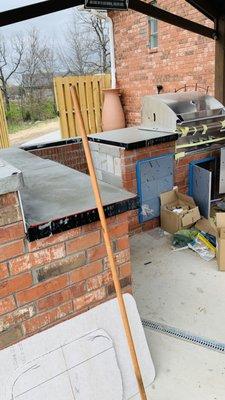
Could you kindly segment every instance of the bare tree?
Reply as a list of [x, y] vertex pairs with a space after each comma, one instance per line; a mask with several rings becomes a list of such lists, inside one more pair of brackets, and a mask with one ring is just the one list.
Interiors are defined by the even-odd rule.
[[80, 32], [78, 27], [74, 24], [71, 28], [69, 28], [66, 34], [66, 46], [64, 45], [59, 47], [59, 58], [61, 62], [61, 67], [64, 71], [66, 75], [70, 74], [79, 75], [84, 75], [92, 72], [92, 69], [90, 65], [91, 60], [91, 56], [93, 52], [94, 43], [92, 38], [87, 38], [85, 34]]
[[104, 18], [100, 18], [96, 16], [89, 13], [84, 13], [81, 15], [81, 19], [88, 29], [88, 31], [92, 33], [93, 37], [93, 46], [92, 50], [95, 56], [90, 64], [95, 68], [96, 72], [106, 73], [109, 72], [110, 66], [110, 58], [109, 39], [107, 22]]
[[22, 86], [31, 93], [35, 90], [37, 86], [41, 86], [42, 82], [52, 81], [54, 69], [54, 58], [53, 49], [48, 46], [46, 42], [37, 29], [33, 28], [28, 32], [26, 44], [26, 48], [21, 66], [22, 82]]
[[72, 22], [65, 35], [66, 42], [66, 46], [59, 46], [59, 56], [61, 67], [66, 75], [70, 74], [81, 75], [97, 73], [103, 73], [108, 72], [110, 65], [109, 41], [106, 21], [96, 17], [87, 12], [79, 12], [75, 11], [74, 13]]
[[8, 40], [2, 35], [0, 37], [0, 77], [1, 89], [4, 95], [7, 109], [9, 110], [10, 108], [9, 91], [8, 93], [9, 87], [9, 82], [18, 71], [21, 64], [24, 52], [24, 40], [22, 35], [17, 35]]
[[33, 28], [28, 32], [26, 42], [26, 47], [20, 70], [22, 78], [21, 81], [21, 103], [22, 107], [25, 99], [28, 104], [29, 102], [31, 114], [33, 112], [33, 108], [36, 107], [37, 103], [41, 101], [47, 88], [51, 89], [53, 91], [54, 60], [54, 55], [53, 46], [49, 46], [46, 41], [41, 35], [37, 29]]

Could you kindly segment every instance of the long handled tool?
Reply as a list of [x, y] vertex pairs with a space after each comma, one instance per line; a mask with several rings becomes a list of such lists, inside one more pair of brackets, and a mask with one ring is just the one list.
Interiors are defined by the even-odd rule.
[[92, 186], [98, 211], [102, 228], [104, 240], [106, 247], [109, 263], [111, 270], [114, 284], [118, 301], [120, 312], [126, 335], [131, 357], [133, 366], [139, 389], [141, 400], [147, 400], [146, 394], [140, 369], [134, 344], [127, 314], [119, 280], [116, 267], [112, 249], [104, 211], [103, 207], [99, 188], [94, 167], [91, 153], [86, 133], [83, 119], [76, 91], [76, 89], [73, 85], [71, 88], [71, 94], [77, 120], [79, 128], [79, 133], [81, 134], [86, 158], [90, 175]]

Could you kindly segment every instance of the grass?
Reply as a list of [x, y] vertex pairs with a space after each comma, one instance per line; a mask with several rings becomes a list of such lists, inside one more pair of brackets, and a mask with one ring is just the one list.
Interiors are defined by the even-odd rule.
[[14, 123], [9, 123], [8, 126], [9, 130], [9, 134], [13, 134], [17, 133], [22, 130], [30, 129], [34, 127], [38, 127], [42, 126], [51, 122], [58, 121], [58, 118], [56, 117], [54, 118], [48, 119], [44, 121], [34, 121], [36, 122], [31, 121]]
[[23, 121], [16, 123], [9, 123], [8, 126], [9, 130], [9, 134], [13, 134], [16, 133], [21, 130], [28, 129], [33, 126], [35, 125], [35, 123], [29, 122], [21, 122]]

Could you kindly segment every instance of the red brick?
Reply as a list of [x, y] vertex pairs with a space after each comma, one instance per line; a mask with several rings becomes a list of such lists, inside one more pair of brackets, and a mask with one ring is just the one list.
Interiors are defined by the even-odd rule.
[[52, 310], [36, 316], [27, 321], [23, 324], [26, 335], [29, 335], [33, 333], [38, 332], [44, 328], [54, 323], [59, 320], [63, 320], [64, 319], [73, 312], [73, 306], [72, 302], [68, 302]]
[[[130, 260], [130, 249], [126, 249], [124, 250], [119, 252], [114, 255], [116, 264], [118, 266], [126, 262], [129, 262]], [[104, 269], [105, 269], [109, 268], [109, 264], [107, 256], [104, 260]]]
[[[158, 47], [153, 49], [149, 48], [150, 33], [148, 19], [145, 15], [139, 14], [130, 10], [125, 15], [121, 13], [115, 12], [110, 14], [113, 20], [115, 40], [115, 49], [117, 64], [117, 79], [118, 85], [123, 91], [123, 97], [122, 99], [128, 126], [136, 125], [140, 123], [141, 105], [141, 100], [144, 95], [157, 93], [157, 85], [162, 84], [164, 92], [173, 92], [188, 83], [188, 90], [194, 90], [196, 82], [200, 85], [204, 87], [210, 86], [210, 94], [214, 89], [214, 73], [215, 65], [214, 61], [215, 51], [214, 43], [203, 37], [167, 24], [158, 20]], [[212, 24], [209, 20], [184, 0], [177, 1], [175, 0], [158, 0], [157, 5], [161, 8], [195, 21], [202, 24]]]
[[0, 331], [8, 330], [9, 329], [16, 325], [17, 325], [26, 320], [34, 316], [35, 313], [35, 309], [33, 305], [30, 305], [22, 308], [18, 308], [15, 310], [1, 317]]
[[84, 280], [88, 278], [98, 274], [103, 271], [103, 268], [102, 261], [97, 261], [75, 270], [74, 271], [70, 273], [70, 282], [72, 283], [76, 283]]
[[106, 292], [104, 287], [101, 288], [96, 290], [92, 292], [90, 292], [78, 298], [73, 301], [75, 310], [79, 310], [89, 306], [91, 304], [93, 307], [94, 303], [96, 303], [102, 300], [106, 297]]
[[128, 221], [124, 221], [126, 222], [120, 223], [111, 227], [109, 227], [109, 230], [110, 238], [118, 238], [128, 233]]
[[66, 275], [62, 275], [64, 276], [61, 276], [46, 282], [44, 282], [40, 284], [23, 291], [17, 294], [17, 301], [19, 305], [22, 305], [36, 300], [48, 295], [48, 294], [53, 293], [65, 288], [68, 284], [68, 276]]
[[49, 148], [31, 150], [31, 153], [43, 158], [46, 159], [46, 158], [60, 163], [69, 167], [85, 173], [87, 172], [87, 165], [82, 143], [78, 143], [76, 144], [69, 144], [61, 146], [55, 147], [47, 147]]
[[27, 288], [31, 286], [32, 282], [32, 277], [30, 273], [25, 273], [16, 277], [10, 278], [12, 279], [7, 279], [7, 280], [0, 283], [0, 298], [5, 297], [11, 294], [16, 293]]
[[154, 218], [153, 220], [147, 221], [143, 224], [142, 229], [143, 231], [147, 231], [155, 228], [161, 225], [160, 224], [159, 218]]
[[12, 205], [17, 205], [18, 203], [18, 196], [16, 192], [12, 192], [14, 193], [10, 193], [3, 195], [0, 196], [0, 207], [4, 207]]
[[105, 245], [103, 244], [99, 245], [92, 248], [88, 249], [87, 254], [88, 261], [90, 262], [98, 260], [104, 258], [106, 255], [107, 254]]
[[[127, 286], [131, 286], [131, 277], [129, 276], [127, 277], [123, 277], [125, 278], [120, 279], [120, 285], [122, 289], [126, 288]], [[112, 283], [108, 285], [107, 290], [107, 294], [110, 296], [115, 294], [115, 289], [113, 281]]]
[[19, 240], [19, 241], [12, 242], [4, 245], [0, 247], [0, 262], [3, 261], [19, 256], [21, 254], [23, 254], [24, 250], [24, 244], [23, 240]]
[[39, 300], [37, 303], [37, 310], [42, 312], [43, 311], [49, 310], [58, 306], [69, 301], [71, 298], [71, 293], [69, 288], [66, 289], [61, 291], [53, 294], [49, 296]]
[[0, 315], [7, 313], [14, 310], [16, 306], [15, 301], [13, 297], [14, 296], [10, 296], [5, 298], [4, 297], [1, 301], [0, 299]]
[[87, 291], [91, 291], [99, 288], [102, 286], [104, 286], [112, 282], [112, 276], [111, 271], [108, 270], [103, 273], [87, 279], [86, 283]]
[[28, 242], [28, 247], [29, 251], [36, 251], [53, 245], [76, 237], [80, 235], [81, 233], [81, 229], [80, 227], [78, 228], [72, 229], [62, 233], [56, 234], [50, 237], [45, 238], [32, 242]]
[[101, 229], [101, 225], [100, 221], [95, 222], [90, 224], [84, 225], [81, 227], [83, 235], [84, 233], [86, 234], [87, 232], [99, 230]]
[[125, 277], [128, 276], [132, 276], [131, 262], [130, 264], [130, 262], [128, 263], [122, 264], [119, 268], [119, 275], [120, 279]]
[[70, 287], [70, 289], [71, 297], [74, 298], [80, 297], [82, 295], [86, 292], [86, 285], [85, 281], [80, 281], [82, 282], [78, 282], [74, 285]]
[[65, 245], [63, 244], [59, 244], [33, 253], [26, 254], [11, 261], [10, 262], [10, 270], [13, 275], [15, 275], [28, 270], [37, 266], [39, 266], [50, 263], [55, 260], [63, 258], [65, 255]]
[[131, 212], [127, 212], [119, 214], [116, 216], [116, 218], [117, 224], [119, 221], [120, 223], [126, 221], [128, 221], [128, 217], [130, 213]]
[[0, 245], [15, 240], [23, 238], [25, 235], [24, 229], [23, 222], [19, 222], [17, 223], [12, 225], [1, 227], [0, 228]]
[[19, 205], [11, 205], [13, 206], [8, 206], [1, 208], [0, 209], [0, 227], [12, 224], [22, 220], [22, 217], [20, 207]]
[[129, 238], [129, 236], [127, 235], [122, 237], [118, 239], [117, 239], [116, 243], [117, 249], [117, 251], [126, 250], [124, 249], [129, 249], [130, 245]]
[[100, 243], [100, 231], [94, 231], [96, 232], [92, 232], [85, 235], [77, 238], [78, 239], [71, 240], [66, 243], [66, 248], [67, 254], [72, 254], [70, 253], [81, 251], [79, 250], [87, 249], [96, 245], [99, 243]]
[[7, 269], [7, 264], [5, 263], [0, 263], [0, 281], [8, 277], [9, 276], [8, 267]]

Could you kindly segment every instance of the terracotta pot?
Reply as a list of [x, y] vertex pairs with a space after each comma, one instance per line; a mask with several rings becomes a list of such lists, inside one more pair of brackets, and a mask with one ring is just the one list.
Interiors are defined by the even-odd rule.
[[126, 126], [124, 112], [121, 104], [120, 97], [121, 95], [119, 89], [105, 89], [103, 90], [104, 96], [104, 100], [102, 112], [102, 127], [103, 131], [108, 131], [123, 128]]

